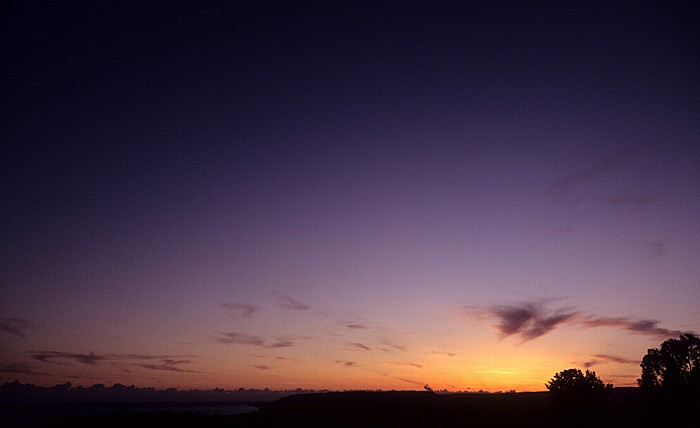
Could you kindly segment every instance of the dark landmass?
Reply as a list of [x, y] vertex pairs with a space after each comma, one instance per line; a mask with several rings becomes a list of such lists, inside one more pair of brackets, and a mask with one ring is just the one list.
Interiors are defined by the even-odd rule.
[[483, 394], [475, 393], [438, 394], [431, 392], [399, 391], [379, 392], [334, 392], [290, 395], [268, 403], [256, 403], [257, 411], [232, 415], [172, 410], [158, 412], [130, 411], [78, 416], [64, 416], [45, 421], [37, 426], [50, 427], [190, 427], [385, 427], [394, 426], [411, 427], [444, 426], [523, 427], [601, 427], [692, 426], [699, 421], [692, 411], [700, 404], [698, 400], [656, 402], [645, 399], [636, 388], [615, 388], [608, 399], [595, 402], [559, 402], [548, 392]]
[[0, 385], [0, 403], [30, 403], [34, 402], [45, 403], [62, 403], [73, 402], [82, 403], [129, 402], [224, 402], [237, 401], [241, 402], [260, 401], [272, 401], [288, 395], [319, 392], [297, 388], [292, 390], [248, 389], [243, 388], [228, 390], [219, 388], [207, 390], [179, 390], [175, 388], [160, 390], [150, 387], [137, 387], [133, 385], [114, 384], [111, 388], [99, 383], [88, 387], [72, 386], [70, 382], [49, 387], [44, 387], [31, 384], [25, 384], [15, 381]]

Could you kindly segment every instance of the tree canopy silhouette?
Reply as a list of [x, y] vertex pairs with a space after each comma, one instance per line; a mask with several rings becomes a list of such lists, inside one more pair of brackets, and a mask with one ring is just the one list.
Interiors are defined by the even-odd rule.
[[556, 396], [573, 398], [578, 399], [601, 397], [611, 390], [613, 386], [612, 384], [606, 384], [598, 377], [594, 371], [586, 370], [585, 374], [578, 369], [570, 369], [556, 373], [552, 379], [546, 385], [547, 389]]
[[647, 391], [660, 391], [673, 394], [700, 394], [700, 338], [692, 334], [682, 334], [679, 339], [671, 338], [661, 344], [660, 348], [653, 348], [648, 350], [641, 363], [642, 373], [638, 383], [640, 387]]

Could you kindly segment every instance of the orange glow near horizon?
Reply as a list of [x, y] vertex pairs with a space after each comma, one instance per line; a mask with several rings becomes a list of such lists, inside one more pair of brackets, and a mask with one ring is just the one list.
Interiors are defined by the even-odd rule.
[[[161, 356], [146, 358], [136, 354], [94, 353], [97, 362], [68, 364], [78, 356], [54, 356], [55, 370], [51, 377], [26, 379], [45, 386], [57, 384], [54, 379], [70, 380], [74, 385], [89, 386], [96, 383], [110, 384], [117, 383], [162, 389], [173, 387], [180, 389], [247, 388], [282, 390], [303, 389], [327, 390], [421, 390], [428, 384], [433, 390], [494, 392], [516, 390], [520, 392], [544, 391], [546, 382], [557, 372], [574, 367], [584, 369], [587, 361], [604, 381], [620, 386], [633, 386], [639, 371], [632, 358], [628, 364], [608, 364], [604, 361], [595, 361], [585, 346], [595, 337], [586, 331], [570, 331], [566, 333], [578, 340], [568, 344], [555, 335], [523, 343], [499, 339], [487, 328], [477, 337], [481, 347], [450, 347], [451, 341], [432, 336], [414, 344], [399, 340], [393, 349], [385, 344], [391, 342], [370, 332], [362, 332], [362, 337], [347, 337], [334, 341], [319, 341], [310, 337], [292, 347], [267, 348], [263, 346], [208, 343], [187, 352], [180, 350], [178, 359]], [[436, 349], [451, 349], [447, 353]], [[6, 372], [5, 379], [11, 379]], [[106, 363], [99, 361], [102, 356]]]

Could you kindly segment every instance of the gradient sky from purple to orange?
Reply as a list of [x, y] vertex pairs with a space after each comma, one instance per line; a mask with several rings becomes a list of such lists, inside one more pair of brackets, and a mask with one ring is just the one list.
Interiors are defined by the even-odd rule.
[[298, 2], [121, 3], [17, 3], [3, 13], [3, 99], [0, 230], [0, 382], [17, 379], [42, 385], [112, 383], [185, 388], [421, 389], [423, 385], [454, 390], [541, 390], [555, 372], [572, 367], [590, 368], [614, 385], [634, 385], [645, 350], [683, 332], [700, 332], [700, 60], [697, 47], [699, 8], [691, 3], [528, 3]]

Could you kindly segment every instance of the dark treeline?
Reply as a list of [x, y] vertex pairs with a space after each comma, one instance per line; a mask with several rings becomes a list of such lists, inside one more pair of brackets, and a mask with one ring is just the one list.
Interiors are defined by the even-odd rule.
[[638, 388], [614, 388], [606, 401], [593, 404], [589, 402], [561, 403], [553, 399], [553, 394], [546, 392], [506, 394], [438, 394], [426, 391], [350, 392], [332, 392], [320, 394], [295, 394], [261, 405], [258, 411], [233, 415], [210, 415], [194, 413], [163, 412], [159, 413], [125, 412], [78, 417], [56, 418], [40, 426], [47, 428], [91, 428], [97, 426], [109, 428], [198, 427], [208, 428], [309, 427], [376, 427], [400, 426], [404, 427], [453, 426], [522, 427], [535, 426], [540, 428], [581, 427], [637, 428], [648, 426], [697, 426], [698, 419], [691, 411], [698, 407], [680, 403], [662, 403], [646, 402], [642, 399]]
[[89, 387], [74, 386], [69, 382], [49, 387], [45, 387], [13, 381], [0, 385], [0, 402], [112, 402], [119, 401], [142, 402], [177, 402], [182, 401], [192, 402], [235, 401], [268, 401], [294, 394], [320, 392], [312, 390], [296, 389], [292, 390], [248, 389], [241, 388], [233, 390], [226, 390], [219, 388], [208, 390], [180, 390], [173, 388], [158, 390], [152, 387], [137, 387], [133, 385], [128, 386], [118, 383], [108, 387], [102, 384], [96, 384]]

